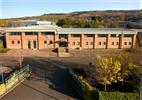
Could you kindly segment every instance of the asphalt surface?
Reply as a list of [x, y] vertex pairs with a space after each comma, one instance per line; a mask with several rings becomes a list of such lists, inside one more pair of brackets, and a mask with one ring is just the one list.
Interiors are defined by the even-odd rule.
[[[72, 58], [71, 59], [61, 58], [41, 58], [34, 57], [30, 58], [25, 58], [23, 64], [24, 65], [29, 64], [32, 70], [32, 73], [30, 77], [23, 82], [13, 90], [2, 98], [2, 100], [75, 100], [79, 99], [79, 96], [71, 86], [68, 80], [68, 74], [67, 69], [69, 66], [76, 66], [76, 59]], [[7, 61], [5, 62], [8, 63], [9, 58], [6, 57], [3, 61]], [[18, 63], [16, 62], [12, 62], [16, 64]], [[82, 62], [82, 60], [79, 61]], [[75, 61], [75, 62], [71, 62], [74, 61]], [[12, 58], [11, 60], [13, 60]]]

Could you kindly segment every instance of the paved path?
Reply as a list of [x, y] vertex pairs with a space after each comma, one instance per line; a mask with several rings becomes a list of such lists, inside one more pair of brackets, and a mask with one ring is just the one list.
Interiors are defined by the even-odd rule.
[[62, 66], [57, 63], [54, 62], [49, 59], [41, 58], [27, 58], [24, 62], [24, 64], [30, 64], [31, 67], [33, 72], [29, 79], [25, 81], [4, 97], [3, 98], [2, 100], [74, 100], [78, 98], [78, 96], [74, 90], [73, 89], [68, 82], [67, 78], [68, 72], [67, 74], [67, 70], [65, 66]]

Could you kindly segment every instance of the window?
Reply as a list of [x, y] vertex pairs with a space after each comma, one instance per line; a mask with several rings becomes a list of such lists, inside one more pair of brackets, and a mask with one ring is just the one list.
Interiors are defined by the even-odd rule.
[[54, 32], [42, 32], [41, 35], [54, 35], [56, 33]]
[[98, 34], [98, 37], [107, 37], [109, 35], [107, 34]]
[[93, 45], [93, 42], [91, 42], [91, 45]]
[[127, 42], [124, 42], [124, 45], [127, 45]]
[[67, 39], [68, 37], [68, 35], [66, 34], [59, 34], [59, 39]]
[[133, 43], [129, 42], [129, 46], [130, 45]]
[[75, 45], [75, 42], [73, 42], [73, 45]]
[[106, 42], [104, 42], [104, 45], [106, 45]]
[[20, 41], [17, 41], [18, 44], [20, 44]]
[[124, 34], [124, 37], [132, 37], [134, 35], [130, 34]]
[[14, 44], [14, 41], [12, 41], [12, 44]]
[[84, 37], [94, 37], [94, 34], [84, 34]]
[[31, 43], [32, 42], [28, 41], [28, 46], [29, 50], [31, 47]]
[[117, 35], [115, 34], [111, 34], [110, 37], [117, 37]]
[[113, 45], [114, 45], [114, 42], [110, 43]]
[[81, 37], [81, 35], [79, 34], [71, 34], [71, 37]]
[[116, 42], [116, 45], [119, 45], [119, 42]]
[[25, 32], [25, 35], [38, 35], [38, 32]]
[[16, 35], [21, 35], [21, 32], [10, 32], [10, 35], [13, 35], [11, 36]]
[[86, 42], [86, 45], [88, 45], [88, 42]]
[[34, 47], [35, 49], [36, 47], [36, 41], [33, 41]]
[[50, 41], [50, 44], [52, 44], [52, 41]]
[[47, 44], [47, 41], [44, 41], [44, 44]]
[[101, 45], [101, 42], [99, 42], [99, 45]]

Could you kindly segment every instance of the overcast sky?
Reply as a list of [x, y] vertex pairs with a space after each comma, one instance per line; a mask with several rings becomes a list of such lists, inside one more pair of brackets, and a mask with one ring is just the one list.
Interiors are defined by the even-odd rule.
[[77, 11], [81, 11], [98, 10], [132, 10], [141, 9], [142, 7], [142, 3], [141, 5], [140, 0], [98, 0], [100, 1], [94, 0], [0, 0], [0, 18], [8, 18], [30, 16], [41, 15], [47, 13], [65, 13]]

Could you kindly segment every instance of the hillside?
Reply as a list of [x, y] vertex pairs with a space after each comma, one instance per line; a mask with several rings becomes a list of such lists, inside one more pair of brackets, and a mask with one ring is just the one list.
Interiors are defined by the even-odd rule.
[[98, 28], [109, 27], [120, 27], [137, 28], [142, 28], [142, 10], [138, 10], [122, 11], [114, 11], [108, 10], [110, 11], [84, 11], [80, 12], [64, 13], [42, 14], [44, 15], [39, 16], [23, 17], [19, 18], [1, 19], [0, 20], [0, 26], [4, 26], [2, 27], [8, 26], [8, 24], [10, 21], [21, 20], [33, 20], [31, 19], [38, 20], [45, 20], [52, 21], [56, 22], [59, 26], [64, 27], [86, 27], [90, 28], [94, 27], [95, 28], [100, 27]]

